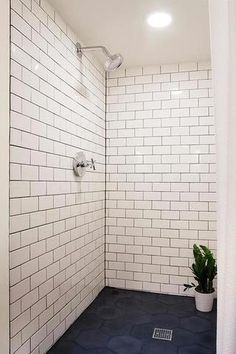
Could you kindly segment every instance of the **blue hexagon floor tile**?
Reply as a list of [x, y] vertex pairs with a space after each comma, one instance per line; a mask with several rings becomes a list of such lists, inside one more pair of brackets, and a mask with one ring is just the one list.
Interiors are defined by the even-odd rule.
[[199, 318], [196, 316], [190, 316], [192, 317], [184, 318], [181, 321], [181, 326], [186, 329], [190, 330], [194, 333], [198, 333], [200, 332], [207, 331], [211, 328], [211, 324], [209, 320], [205, 319]]
[[106, 344], [109, 338], [108, 336], [104, 334], [99, 330], [84, 330], [86, 331], [82, 331], [75, 341], [77, 343], [82, 347], [86, 349], [92, 349], [98, 347], [102, 347], [106, 346]]
[[121, 354], [135, 354], [140, 353], [140, 352], [142, 345], [142, 341], [131, 336], [117, 336], [113, 338], [112, 337], [108, 343], [109, 350], [110, 348], [114, 353]]
[[167, 342], [154, 341], [145, 345], [144, 344], [143, 352], [142, 350], [141, 354], [178, 354], [178, 347], [177, 347], [171, 343]]
[[[197, 311], [192, 298], [117, 289], [106, 287], [88, 308], [72, 325], [53, 347], [49, 350], [48, 354], [216, 354], [216, 304], [211, 313], [202, 313]], [[173, 330], [172, 341], [165, 341], [152, 338], [154, 328], [164, 328]]]
[[199, 345], [193, 345], [191, 346], [184, 346], [180, 348], [179, 353], [180, 354], [213, 354], [213, 351], [210, 350]]

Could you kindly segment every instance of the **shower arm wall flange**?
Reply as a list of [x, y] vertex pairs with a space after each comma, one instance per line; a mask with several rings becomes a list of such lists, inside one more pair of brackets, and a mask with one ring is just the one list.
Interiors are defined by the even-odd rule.
[[90, 46], [82, 47], [80, 43], [78, 41], [76, 44], [77, 53], [80, 58], [82, 57], [82, 51], [87, 50], [94, 50], [101, 49], [106, 56], [111, 57], [111, 53], [109, 52], [105, 46]]

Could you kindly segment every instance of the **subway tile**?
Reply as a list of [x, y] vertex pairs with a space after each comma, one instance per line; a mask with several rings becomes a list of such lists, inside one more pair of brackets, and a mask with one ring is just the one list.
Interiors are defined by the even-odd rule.
[[[39, 2], [24, 0], [22, 4], [15, 0], [12, 15], [12, 43], [12, 93], [12, 108], [11, 163], [11, 184], [12, 212], [23, 214], [13, 215], [11, 221], [11, 264], [14, 268], [11, 277], [13, 284], [10, 291], [11, 303], [21, 301], [21, 308], [15, 305], [15, 314], [20, 321], [13, 324], [15, 338], [13, 342], [17, 352], [38, 354], [47, 351], [52, 344], [65, 330], [65, 315], [76, 316], [67, 309], [78, 305], [79, 314], [94, 298], [103, 286], [104, 204], [105, 113], [104, 96], [105, 89], [104, 74], [95, 60], [84, 58], [82, 62], [75, 60], [71, 50], [74, 46], [75, 36], [69, 28], [46, 0]], [[192, 242], [197, 239], [213, 243], [215, 239], [215, 183], [214, 136], [212, 110], [212, 99], [210, 67], [207, 63], [186, 63], [150, 67], [122, 69], [110, 74], [107, 81], [109, 106], [107, 116], [107, 214], [107, 285], [178, 294], [192, 255]], [[89, 171], [81, 181], [71, 173], [72, 158], [79, 150], [88, 150], [97, 162], [98, 171]], [[78, 83], [87, 94], [78, 99]], [[87, 281], [93, 286], [92, 292], [84, 287]], [[25, 344], [17, 339], [18, 331]], [[182, 274], [176, 273], [180, 266]]]
[[[126, 191], [121, 201], [116, 193], [117, 184], [109, 184], [110, 190], [107, 205], [109, 218], [108, 233], [113, 235], [107, 239], [109, 250], [109, 257], [114, 261], [116, 254], [115, 247], [120, 248], [119, 260], [127, 262], [125, 273], [123, 263], [118, 275], [108, 261], [108, 284], [120, 284], [121, 280], [137, 289], [142, 285], [142, 289], [149, 290], [150, 274], [154, 287], [159, 285], [161, 291], [178, 293], [184, 278], [178, 274], [178, 266], [185, 275], [192, 252], [192, 240], [197, 240], [199, 232], [208, 231], [214, 232], [214, 214], [199, 220], [199, 213], [209, 213], [209, 202], [213, 203], [214, 185], [210, 194], [208, 185], [213, 179], [210, 172], [215, 164], [214, 155], [209, 154], [210, 147], [214, 145], [214, 130], [208, 128], [215, 124], [210, 119], [210, 112], [209, 108], [212, 104], [212, 93], [208, 89], [210, 85], [207, 72], [201, 63], [183, 63], [185, 64], [163, 66], [159, 68], [143, 68], [143, 73], [132, 71], [133, 84], [126, 87], [126, 93], [122, 92], [122, 100], [129, 99], [130, 93], [136, 93], [136, 98], [144, 105], [131, 105], [125, 108], [135, 110], [135, 120], [123, 112], [119, 119], [113, 116], [112, 125], [107, 127], [110, 132], [108, 144], [108, 161], [107, 176], [112, 181], [124, 181], [118, 186]], [[122, 116], [127, 120], [126, 126], [127, 130], [126, 134], [127, 142], [115, 139], [123, 134]], [[135, 268], [137, 260], [144, 265], [142, 272]], [[143, 139], [131, 142], [130, 129], [134, 135]], [[135, 182], [135, 191], [132, 191], [133, 186], [125, 183], [125, 179], [129, 182]], [[120, 148], [116, 151], [110, 149], [114, 143]], [[122, 165], [124, 156], [128, 167]], [[131, 252], [132, 260], [125, 259]], [[202, 234], [202, 239], [206, 239], [208, 234]], [[152, 93], [153, 97], [145, 94], [143, 92]], [[126, 226], [125, 231], [117, 226]], [[209, 234], [209, 239], [213, 238], [214, 234]], [[134, 247], [142, 245], [142, 250]], [[136, 246], [131, 248], [134, 241]], [[125, 144], [130, 147], [120, 146]], [[150, 76], [153, 75], [153, 83]], [[116, 157], [112, 159], [114, 152]]]
[[[103, 262], [102, 248], [104, 232], [104, 171], [105, 137], [104, 74], [94, 60], [85, 60], [80, 66], [79, 62], [72, 68], [73, 55], [70, 51], [74, 46], [75, 36], [47, 1], [36, 1], [24, 0], [23, 3], [15, 0], [12, 15], [12, 59], [11, 72], [12, 76], [11, 153], [11, 198], [11, 266], [14, 267], [11, 273], [11, 302], [21, 300], [21, 309], [14, 312], [18, 317], [31, 307], [31, 321], [18, 330], [23, 342], [19, 341], [16, 335], [11, 342], [17, 353], [33, 353], [46, 352], [60, 334], [65, 330], [63, 317], [54, 327], [59, 326], [54, 338], [51, 334], [45, 338], [45, 323], [52, 317], [52, 307], [45, 311], [45, 298], [53, 289], [53, 277], [55, 277], [55, 286], [66, 279], [59, 276], [60, 268], [68, 267], [67, 275], [72, 276], [74, 256], [65, 258], [65, 248], [68, 252], [71, 248], [63, 244], [70, 242], [70, 229], [75, 247], [78, 241], [78, 248], [84, 248], [79, 257], [87, 256], [87, 268], [82, 271], [82, 283], [87, 276], [93, 283], [93, 297], [86, 293], [87, 300], [80, 305], [82, 310], [89, 304], [100, 290], [103, 282], [102, 268], [96, 267]], [[92, 146], [91, 154], [101, 165], [101, 172], [97, 177], [95, 186], [91, 187], [92, 180], [85, 182], [80, 199], [77, 188], [78, 184], [71, 179], [71, 159], [79, 149], [87, 150]], [[73, 287], [68, 282], [64, 289], [69, 304], [73, 302], [71, 292], [79, 298], [83, 289]], [[120, 112], [120, 119], [134, 119], [134, 112], [126, 113], [123, 105], [112, 108]], [[115, 91], [118, 81], [110, 78], [109, 86], [114, 88], [113, 95], [124, 95], [126, 90], [124, 85]], [[77, 86], [79, 82], [89, 94], [77, 102]], [[119, 97], [122, 102], [135, 102], [132, 94]], [[58, 298], [53, 300], [61, 304], [62, 297], [58, 293]], [[124, 131], [119, 134], [129, 137], [124, 125]], [[56, 312], [61, 310], [58, 305], [55, 309], [55, 317], [59, 319]], [[91, 241], [88, 246], [84, 246], [86, 237]], [[76, 74], [83, 70], [83, 79]], [[75, 218], [81, 208], [82, 216]], [[69, 230], [61, 236], [56, 234]], [[65, 209], [66, 199], [69, 204]], [[98, 257], [94, 264], [93, 257]], [[66, 315], [70, 312], [68, 305]], [[29, 249], [29, 255], [24, 252]], [[77, 262], [83, 262], [78, 257]], [[27, 340], [31, 337], [31, 343]]]

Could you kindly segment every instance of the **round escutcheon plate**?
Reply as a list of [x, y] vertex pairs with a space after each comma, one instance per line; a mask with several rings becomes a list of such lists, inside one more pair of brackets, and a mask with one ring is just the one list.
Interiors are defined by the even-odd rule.
[[78, 152], [80, 153], [77, 153], [75, 158], [73, 160], [73, 169], [76, 176], [83, 177], [86, 171], [86, 169], [87, 161], [84, 153], [82, 152]]

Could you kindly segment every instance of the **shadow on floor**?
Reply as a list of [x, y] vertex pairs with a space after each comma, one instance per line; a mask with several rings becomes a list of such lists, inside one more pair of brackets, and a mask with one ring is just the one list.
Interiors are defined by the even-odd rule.
[[[116, 289], [106, 287], [81, 316], [74, 323], [63, 336], [51, 349], [47, 354], [167, 354], [216, 354], [216, 305], [211, 313], [203, 313], [196, 311], [193, 298]], [[152, 338], [154, 328], [158, 328], [173, 329], [173, 334], [172, 341], [157, 340]]]

